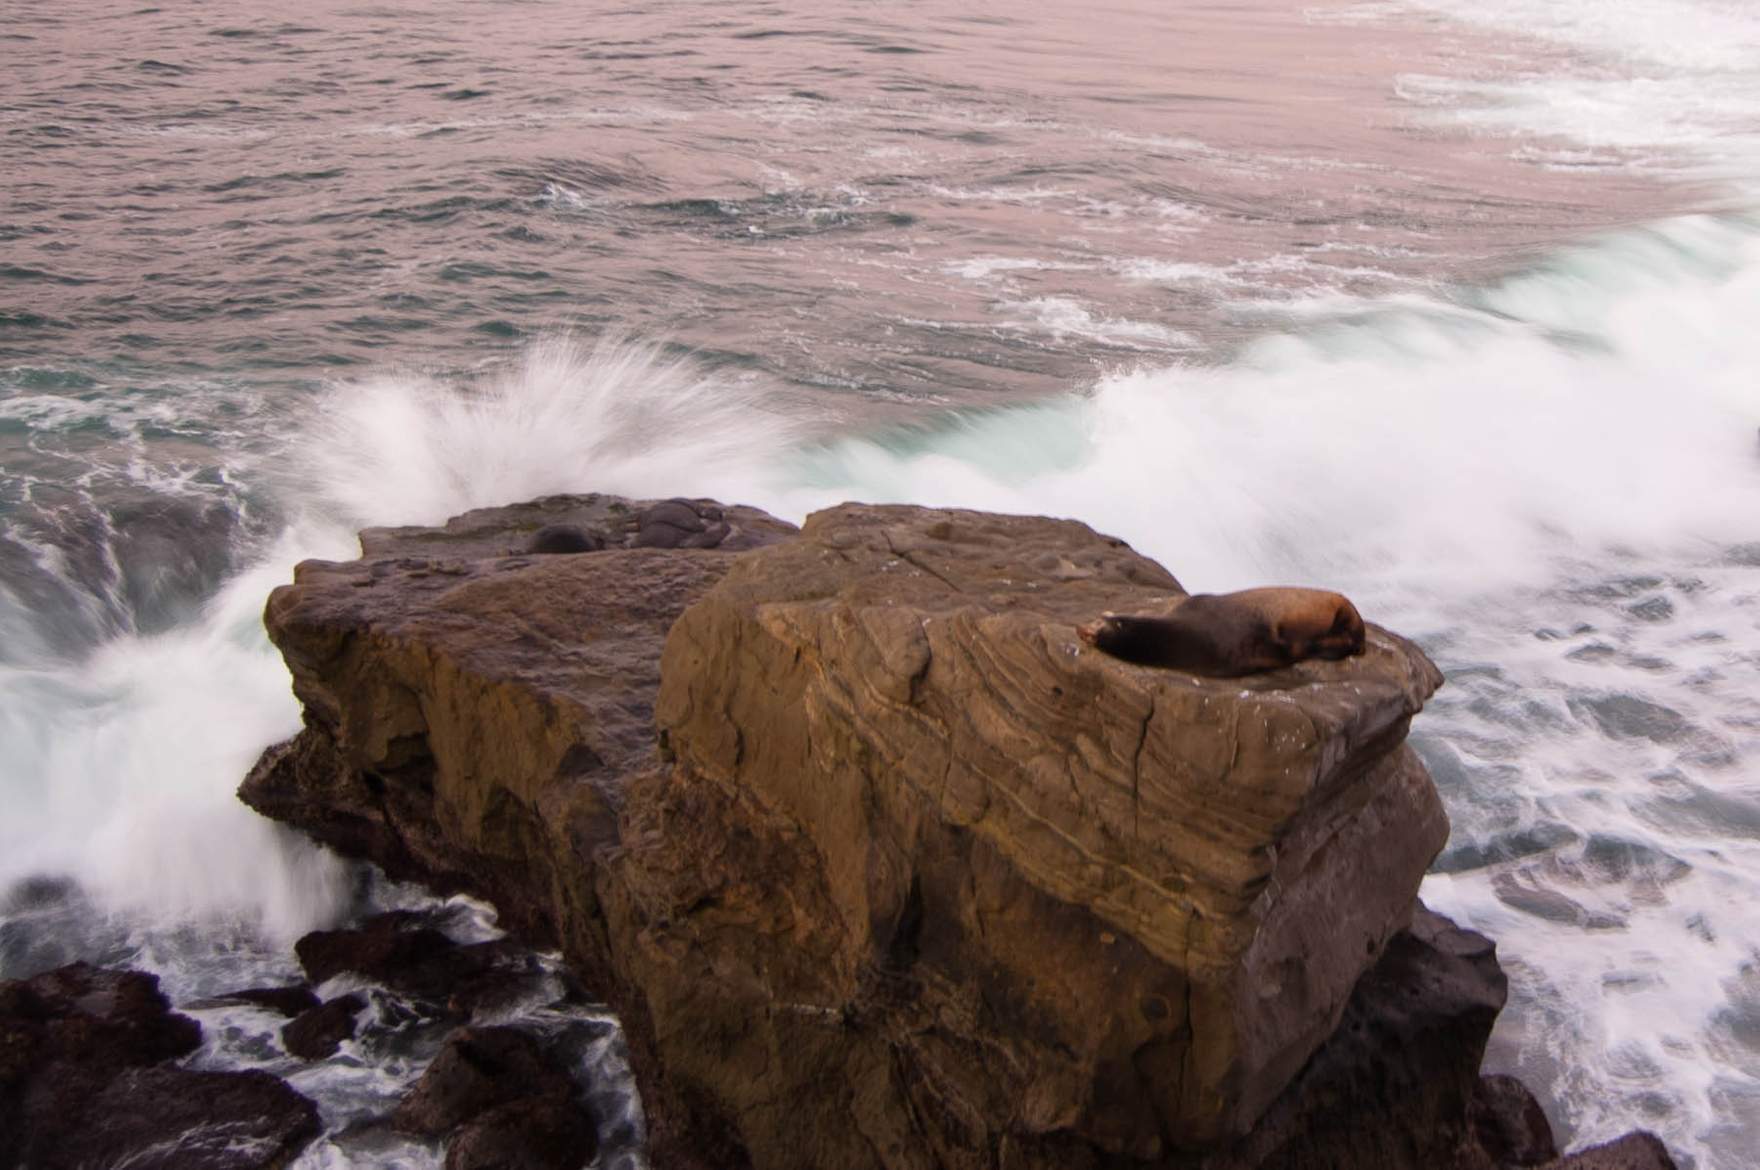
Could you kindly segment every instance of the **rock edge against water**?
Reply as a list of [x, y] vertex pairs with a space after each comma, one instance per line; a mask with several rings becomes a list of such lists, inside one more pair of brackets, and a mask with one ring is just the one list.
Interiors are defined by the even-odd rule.
[[623, 1017], [659, 1167], [1484, 1167], [1540, 1164], [1555, 1156], [1543, 1115], [1514, 1081], [1477, 1075], [1485, 1040], [1506, 992], [1490, 943], [1416, 906], [1416, 886], [1448, 831], [1433, 785], [1404, 740], [1408, 723], [1441, 678], [1416, 646], [1373, 626], [1365, 655], [1223, 682], [1126, 665], [1080, 644], [1074, 627], [1102, 610], [1147, 609], [1184, 592], [1161, 567], [1076, 522], [851, 504], [814, 515], [799, 532], [752, 509], [586, 495], [470, 513], [439, 529], [368, 530], [358, 562], [308, 562], [270, 600], [265, 618], [305, 707], [306, 730], [266, 753], [240, 793], [254, 807], [400, 876], [487, 896], [528, 940], [560, 943], [574, 970]]

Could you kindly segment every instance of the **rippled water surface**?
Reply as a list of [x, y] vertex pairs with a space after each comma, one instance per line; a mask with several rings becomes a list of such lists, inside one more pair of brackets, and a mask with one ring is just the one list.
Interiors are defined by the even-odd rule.
[[[336, 861], [241, 809], [231, 792], [261, 746], [298, 728], [298, 711], [257, 615], [301, 555], [349, 556], [351, 531], [560, 489], [719, 495], [793, 516], [849, 496], [1075, 515], [1158, 556], [1193, 590], [1293, 580], [1347, 589], [1371, 618], [1420, 638], [1451, 678], [1414, 731], [1455, 821], [1426, 897], [1498, 937], [1514, 990], [1490, 1060], [1526, 1076], [1577, 1141], [1648, 1125], [1699, 1167], [1750, 1168], [1760, 1141], [1760, 425], [1760, 13], [1744, 0], [1465, 0], [1167, 5], [446, 2], [295, 5], [11, 1], [0, 35], [0, 686], [0, 977], [82, 956], [154, 966], [181, 996], [289, 968], [286, 941], [354, 906], [355, 881]], [[305, 1075], [338, 1129], [351, 1084], [390, 1094], [421, 1062], [401, 1053]], [[307, 1165], [430, 1165], [434, 1151], [325, 1143]], [[245, 1018], [206, 1059], [275, 1065], [275, 1041]]]

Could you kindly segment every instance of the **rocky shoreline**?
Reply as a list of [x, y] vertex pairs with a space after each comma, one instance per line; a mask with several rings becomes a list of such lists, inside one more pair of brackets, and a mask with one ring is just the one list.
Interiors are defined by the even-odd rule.
[[[1371, 625], [1365, 655], [1226, 681], [1134, 667], [1082, 646], [1074, 627], [1104, 610], [1142, 610], [1184, 592], [1162, 567], [1073, 521], [847, 504], [793, 527], [748, 507], [574, 495], [470, 513], [435, 529], [367, 530], [357, 562], [303, 564], [265, 611], [306, 712], [301, 735], [267, 751], [240, 791], [249, 805], [397, 877], [489, 898], [524, 941], [560, 948], [575, 975], [622, 1018], [657, 1167], [1321, 1169], [1652, 1168], [1673, 1165], [1648, 1134], [1559, 1159], [1543, 1112], [1518, 1081], [1479, 1075], [1479, 1060], [1507, 989], [1491, 943], [1424, 909], [1415, 891], [1448, 832], [1440, 801], [1405, 732], [1441, 676], [1412, 643]], [[449, 1121], [448, 1167], [484, 1143], [530, 1138], [529, 1166], [581, 1162], [579, 1108], [520, 1040], [472, 1029], [468, 1005], [436, 1069], [498, 1059], [540, 1090], [481, 1106], [489, 1138]], [[322, 1051], [351, 1027], [349, 1005], [303, 1003], [284, 1041]], [[0, 1110], [35, 1083], [0, 1069]], [[378, 924], [381, 949], [408, 948], [406, 926]], [[469, 974], [447, 973], [434, 991], [468, 996]]]

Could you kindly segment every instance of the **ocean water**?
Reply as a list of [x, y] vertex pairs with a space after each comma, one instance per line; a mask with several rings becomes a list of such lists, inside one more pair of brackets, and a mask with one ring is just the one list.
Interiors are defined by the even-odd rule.
[[[1381, 2], [1047, 5], [472, 2], [152, 5], [14, 0], [0, 35], [0, 193], [0, 971], [7, 978], [80, 957], [156, 969], [178, 1002], [293, 975], [291, 939], [368, 905], [428, 905], [464, 938], [493, 930], [482, 909], [383, 887], [239, 805], [232, 793], [259, 749], [299, 727], [286, 673], [260, 630], [261, 600], [301, 556], [351, 556], [353, 531], [561, 490], [719, 496], [793, 517], [849, 497], [1074, 515], [1158, 557], [1193, 591], [1287, 581], [1344, 589], [1370, 619], [1419, 639], [1450, 679], [1413, 729], [1455, 825], [1423, 893], [1435, 906], [1496, 937], [1513, 989], [1487, 1064], [1523, 1076], [1573, 1143], [1647, 1126], [1701, 1170], [1760, 1167], [1760, 223], [1760, 10], [1745, 0], [1385, 0]], [[362, 1104], [393, 1099], [433, 1048], [361, 1042], [295, 1078], [324, 1105], [330, 1132], [302, 1166], [435, 1167], [437, 1150], [357, 1135]], [[210, 1012], [206, 1063], [289, 1070], [269, 1019]], [[614, 1044], [587, 1018], [591, 1067], [627, 1098]]]

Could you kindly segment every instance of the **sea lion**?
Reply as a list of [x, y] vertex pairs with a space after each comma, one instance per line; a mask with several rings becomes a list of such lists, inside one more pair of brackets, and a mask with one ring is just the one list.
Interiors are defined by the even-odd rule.
[[1080, 638], [1104, 652], [1137, 665], [1165, 667], [1207, 676], [1232, 677], [1282, 668], [1310, 658], [1334, 660], [1364, 653], [1366, 627], [1352, 602], [1335, 592], [1303, 588], [1269, 587], [1218, 595], [1200, 594], [1184, 598], [1163, 616], [1106, 615], [1078, 629]]
[[654, 504], [640, 514], [637, 521], [637, 532], [632, 546], [637, 548], [692, 549], [716, 548], [730, 534], [731, 526], [724, 521], [721, 509], [709, 503], [680, 499], [673, 499]]
[[534, 554], [557, 555], [599, 551], [605, 547], [604, 539], [597, 533], [575, 525], [558, 523], [547, 525], [537, 531], [530, 543], [527, 551]]

